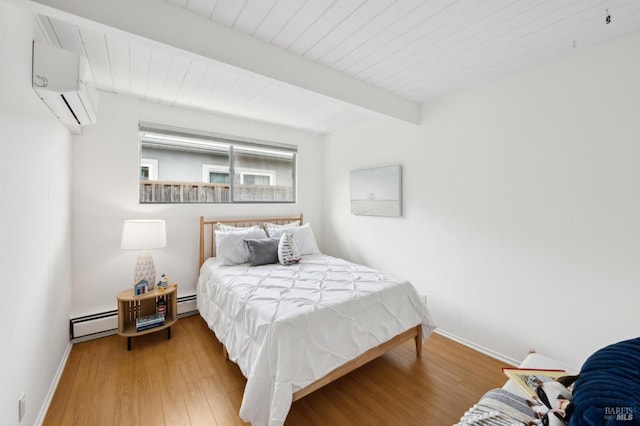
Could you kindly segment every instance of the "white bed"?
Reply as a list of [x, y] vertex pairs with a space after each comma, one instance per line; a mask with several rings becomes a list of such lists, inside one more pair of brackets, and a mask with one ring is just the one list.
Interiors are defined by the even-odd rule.
[[[197, 299], [199, 312], [225, 348], [230, 359], [237, 363], [247, 380], [240, 412], [241, 417], [255, 426], [283, 424], [293, 401], [332, 381], [408, 339], [415, 338], [418, 357], [422, 345], [435, 326], [424, 303], [411, 283], [373, 269], [321, 254], [302, 255], [300, 262], [292, 265], [272, 264], [253, 266], [246, 263], [227, 266], [218, 258], [212, 257], [203, 262], [197, 288]], [[275, 219], [259, 219], [266, 222]]]

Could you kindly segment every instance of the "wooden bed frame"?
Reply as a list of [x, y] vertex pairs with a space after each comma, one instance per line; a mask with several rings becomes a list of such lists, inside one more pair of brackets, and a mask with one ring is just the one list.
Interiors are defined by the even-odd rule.
[[[332, 382], [405, 342], [409, 339], [414, 339], [417, 357], [420, 358], [422, 354], [422, 326], [419, 324], [399, 334], [387, 341], [371, 349], [352, 360], [335, 369], [304, 388], [294, 392], [292, 401], [298, 400], [320, 388]], [[256, 225], [262, 226], [266, 222], [282, 225], [297, 221], [303, 225], [303, 213], [296, 217], [285, 217], [250, 219], [237, 219], [205, 220], [203, 216], [200, 217], [200, 230], [199, 247], [200, 251], [199, 262], [199, 269], [207, 258], [215, 256], [215, 225], [219, 223], [239, 227], [248, 227]], [[223, 354], [227, 360], [229, 358], [226, 349], [223, 343]]]

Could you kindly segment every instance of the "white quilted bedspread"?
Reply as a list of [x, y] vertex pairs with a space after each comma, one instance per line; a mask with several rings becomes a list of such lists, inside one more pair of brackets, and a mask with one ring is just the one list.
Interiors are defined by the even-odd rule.
[[252, 267], [247, 264], [232, 266], [220, 266], [213, 257], [203, 264], [197, 288], [197, 302], [200, 313], [221, 342], [226, 346], [230, 359], [238, 364], [247, 381], [239, 416], [255, 425], [283, 425], [291, 405], [293, 392], [301, 389], [343, 364], [411, 327], [422, 324], [423, 342], [435, 327], [427, 308], [411, 283], [370, 268], [325, 255], [305, 256], [299, 264], [287, 266], [277, 264]]

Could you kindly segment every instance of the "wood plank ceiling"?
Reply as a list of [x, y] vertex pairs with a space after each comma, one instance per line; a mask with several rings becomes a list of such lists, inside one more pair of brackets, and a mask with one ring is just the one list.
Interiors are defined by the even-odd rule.
[[[640, 1], [636, 0], [166, 0], [174, 5], [351, 77], [422, 105], [442, 95], [551, 61], [585, 48], [640, 31]], [[88, 57], [100, 90], [165, 104], [220, 113], [295, 127], [319, 133], [328, 133], [372, 117], [375, 112], [248, 72], [178, 54], [172, 50], [85, 28], [46, 16], [38, 16], [39, 38]]]

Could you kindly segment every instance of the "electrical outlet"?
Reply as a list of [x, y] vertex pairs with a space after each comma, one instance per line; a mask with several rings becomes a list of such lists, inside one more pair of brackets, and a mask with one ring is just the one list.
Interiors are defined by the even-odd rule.
[[26, 410], [26, 395], [23, 393], [19, 400], [19, 422], [21, 422], [25, 414]]

